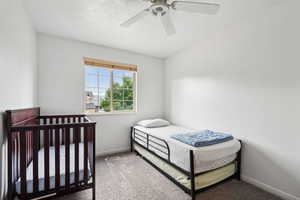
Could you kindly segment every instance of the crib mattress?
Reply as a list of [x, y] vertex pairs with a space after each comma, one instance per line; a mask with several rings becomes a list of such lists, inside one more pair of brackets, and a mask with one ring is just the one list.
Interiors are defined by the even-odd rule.
[[[237, 153], [241, 147], [240, 142], [236, 139], [222, 143], [204, 147], [194, 147], [181, 142], [177, 140], [171, 138], [172, 135], [188, 133], [195, 130], [193, 130], [178, 126], [171, 125], [163, 127], [155, 128], [147, 128], [140, 126], [135, 126], [134, 128], [139, 131], [145, 132], [166, 141], [168, 143], [170, 150], [170, 161], [174, 164], [187, 171], [190, 171], [189, 150], [194, 150], [195, 173], [199, 173], [218, 168], [226, 165], [230, 163], [236, 159]], [[158, 150], [165, 151], [160, 145], [151, 144], [156, 148], [149, 147], [150, 150], [153, 151], [161, 157], [167, 159], [167, 156]], [[138, 143], [143, 146], [146, 146], [146, 139], [142, 137], [136, 136], [140, 138], [135, 140]], [[164, 145], [160, 140], [151, 139], [156, 142]]]
[[[49, 173], [50, 189], [55, 189], [55, 147], [51, 146], [49, 149]], [[38, 152], [39, 168], [39, 191], [45, 191], [44, 160], [44, 147]], [[61, 144], [60, 149], [60, 185], [65, 187], [65, 146]], [[70, 184], [75, 183], [75, 145], [70, 143]], [[79, 142], [79, 181], [84, 181], [84, 144]], [[33, 193], [33, 163], [31, 162], [27, 169], [27, 193]], [[17, 194], [21, 194], [21, 182], [20, 177], [16, 183], [16, 190]], [[90, 165], [88, 161], [88, 176], [91, 177]]]

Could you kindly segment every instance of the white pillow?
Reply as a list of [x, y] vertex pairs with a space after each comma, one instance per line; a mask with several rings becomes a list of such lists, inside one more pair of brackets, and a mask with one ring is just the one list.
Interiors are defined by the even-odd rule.
[[159, 127], [168, 126], [171, 124], [167, 121], [162, 119], [152, 119], [148, 120], [143, 120], [138, 122], [137, 125], [142, 126], [148, 128], [152, 128]]

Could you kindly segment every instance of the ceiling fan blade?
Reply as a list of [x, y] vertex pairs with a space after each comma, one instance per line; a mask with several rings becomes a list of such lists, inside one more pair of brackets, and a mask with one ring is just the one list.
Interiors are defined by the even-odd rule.
[[122, 27], [126, 27], [126, 28], [130, 26], [131, 25], [144, 17], [150, 13], [150, 9], [148, 8], [149, 9], [145, 9], [129, 19], [121, 24]]
[[207, 14], [216, 14], [218, 11], [220, 7], [220, 5], [219, 4], [211, 3], [196, 2], [186, 1], [175, 1], [171, 3], [173, 9], [183, 11], [200, 13]]
[[168, 36], [172, 35], [176, 33], [175, 27], [172, 20], [171, 19], [169, 14], [168, 12], [160, 16], [161, 20], [162, 23], [166, 33], [168, 34], [166, 35], [170, 35]]

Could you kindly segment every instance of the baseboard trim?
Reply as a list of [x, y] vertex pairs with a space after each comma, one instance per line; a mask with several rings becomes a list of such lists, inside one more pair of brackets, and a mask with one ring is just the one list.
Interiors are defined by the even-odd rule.
[[121, 153], [128, 152], [130, 151], [130, 147], [122, 147], [124, 148], [113, 149], [105, 151], [98, 152], [96, 153], [97, 157], [109, 156], [110, 155]]
[[245, 175], [241, 175], [242, 180], [266, 191], [284, 199], [289, 200], [300, 200], [300, 198], [290, 194], [278, 189], [266, 184], [259, 181], [255, 179]]

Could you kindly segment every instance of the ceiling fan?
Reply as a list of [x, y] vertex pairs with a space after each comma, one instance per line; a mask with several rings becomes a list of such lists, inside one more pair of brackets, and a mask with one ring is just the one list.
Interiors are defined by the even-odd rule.
[[150, 7], [143, 10], [120, 25], [123, 27], [128, 27], [130, 26], [139, 20], [150, 14], [151, 14], [160, 18], [164, 28], [167, 35], [171, 35], [176, 33], [175, 27], [171, 18], [169, 14], [172, 9], [174, 10], [197, 13], [208, 14], [216, 14], [219, 9], [220, 5], [215, 3], [196, 2], [188, 1], [173, 1], [172, 3], [168, 3], [168, 0], [145, 0], [143, 1], [148, 1], [152, 4]]

